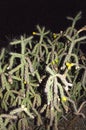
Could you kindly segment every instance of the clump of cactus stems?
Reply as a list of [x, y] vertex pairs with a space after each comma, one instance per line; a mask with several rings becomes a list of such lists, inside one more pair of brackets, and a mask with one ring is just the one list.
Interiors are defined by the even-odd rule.
[[80, 35], [86, 30], [85, 26], [78, 30], [75, 27], [76, 22], [81, 18], [81, 12], [79, 12], [75, 18], [68, 17], [68, 19], [72, 21], [72, 26], [68, 27], [65, 31], [60, 31], [60, 33], [53, 33], [50, 31], [46, 31], [45, 27], [41, 27], [37, 24], [37, 31], [33, 33], [30, 37], [21, 36], [20, 39], [10, 42], [9, 45], [13, 50], [9, 52], [4, 48], [2, 48], [0, 56], [0, 130], [50, 130], [52, 127], [52, 130], [58, 130], [58, 123], [65, 115], [71, 111], [76, 115], [80, 115], [85, 119], [85, 115], [81, 111], [82, 107], [84, 107], [86, 101], [83, 101], [79, 106], [78, 103], [82, 97], [86, 97], [86, 59], [84, 54], [80, 48], [80, 45], [86, 43], [86, 36]]

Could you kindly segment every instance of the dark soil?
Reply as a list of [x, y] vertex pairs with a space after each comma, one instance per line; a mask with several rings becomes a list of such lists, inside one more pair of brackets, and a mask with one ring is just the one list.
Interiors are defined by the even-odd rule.
[[85, 118], [81, 117], [83, 116], [78, 116], [74, 115], [71, 113], [68, 114], [66, 118], [61, 120], [58, 127], [58, 130], [86, 130], [86, 106], [84, 107], [83, 107], [81, 111], [85, 116]]

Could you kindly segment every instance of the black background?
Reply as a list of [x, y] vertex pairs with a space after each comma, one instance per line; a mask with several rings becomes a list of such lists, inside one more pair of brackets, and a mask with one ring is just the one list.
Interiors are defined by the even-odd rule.
[[2, 46], [7, 44], [9, 38], [10, 40], [23, 34], [25, 34], [30, 35], [34, 30], [36, 25], [38, 24], [44, 26], [54, 32], [58, 32], [61, 30], [65, 30], [70, 24], [71, 26], [71, 22], [69, 22], [66, 18], [67, 16], [71, 16], [74, 17], [80, 11], [82, 11], [82, 19], [76, 24], [77, 28], [79, 28], [85, 25], [86, 23], [86, 0], [0, 0], [0, 45], [2, 45]]

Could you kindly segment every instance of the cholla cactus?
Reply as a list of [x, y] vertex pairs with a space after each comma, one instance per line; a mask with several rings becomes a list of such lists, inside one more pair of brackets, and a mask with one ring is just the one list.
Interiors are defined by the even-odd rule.
[[[0, 129], [9, 129], [7, 130], [13, 129], [15, 130], [20, 129], [27, 130], [31, 129], [32, 130], [36, 129], [41, 130], [41, 129], [46, 130], [50, 130], [51, 128], [54, 130], [58, 130], [58, 121], [70, 111], [73, 111], [77, 115], [82, 115], [84, 118], [84, 114], [80, 112], [81, 109], [85, 103], [84, 101], [79, 108], [78, 103], [80, 101], [81, 97], [86, 95], [86, 60], [85, 56], [80, 48], [80, 44], [83, 42], [85, 44], [86, 36], [81, 36], [82, 31], [86, 30], [85, 27], [78, 30], [75, 28], [75, 24], [81, 17], [81, 12], [74, 18], [67, 17], [72, 21], [72, 26], [68, 27], [66, 31], [58, 33], [51, 33], [50, 31], [46, 31], [45, 27], [41, 27], [37, 24], [37, 32], [34, 31], [30, 37], [21, 36], [19, 40], [14, 40], [16, 41], [11, 42], [9, 46], [15, 47], [17, 48], [9, 52], [8, 53], [8, 58], [5, 57], [5, 49], [2, 49], [0, 57], [0, 78], [1, 76], [0, 85], [0, 103], [1, 101], [0, 110]], [[7, 59], [7, 64], [6, 62]]]

